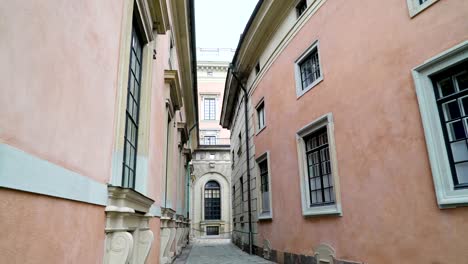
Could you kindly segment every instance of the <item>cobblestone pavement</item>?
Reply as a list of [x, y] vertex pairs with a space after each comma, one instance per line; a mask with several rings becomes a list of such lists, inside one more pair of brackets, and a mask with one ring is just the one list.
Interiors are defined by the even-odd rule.
[[264, 259], [254, 255], [250, 255], [244, 252], [231, 243], [229, 239], [199, 239], [192, 242], [193, 243], [191, 251], [185, 264], [272, 264], [273, 262], [268, 261]]

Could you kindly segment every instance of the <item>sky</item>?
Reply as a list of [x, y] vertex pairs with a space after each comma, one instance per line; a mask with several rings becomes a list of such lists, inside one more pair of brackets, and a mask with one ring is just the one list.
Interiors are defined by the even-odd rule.
[[195, 0], [195, 9], [196, 41], [197, 47], [206, 48], [236, 48], [240, 37], [251, 14], [258, 0]]

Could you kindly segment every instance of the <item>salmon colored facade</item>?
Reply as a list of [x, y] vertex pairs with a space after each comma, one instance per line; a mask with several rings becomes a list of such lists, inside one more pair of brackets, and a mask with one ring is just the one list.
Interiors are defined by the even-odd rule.
[[[238, 80], [231, 74], [236, 74], [249, 92], [249, 126], [255, 127], [253, 138], [255, 159], [268, 153], [272, 216], [254, 223], [259, 227], [254, 246], [264, 249], [256, 253], [282, 263], [316, 263], [311, 259], [328, 260], [324, 251], [333, 254], [336, 263], [394, 263], [468, 263], [468, 210], [466, 202], [443, 204], [438, 196], [439, 188], [434, 181], [436, 172], [431, 156], [428, 127], [424, 127], [420, 107], [423, 103], [416, 92], [414, 76], [418, 66], [430, 61], [437, 64], [450, 50], [461, 61], [467, 61], [468, 19], [468, 2], [463, 0], [445, 1], [429, 1], [421, 7], [417, 14], [411, 13], [418, 1], [304, 1], [260, 1], [236, 53], [233, 70], [228, 74], [221, 123], [224, 127], [231, 128], [242, 122], [243, 116], [236, 113], [236, 98], [243, 96]], [[305, 208], [301, 196], [302, 182], [302, 130], [328, 114], [329, 120], [327, 125], [331, 157], [334, 149], [336, 168], [332, 168], [336, 190], [334, 203], [339, 208], [331, 213], [304, 213], [315, 208]], [[315, 44], [320, 63], [320, 77], [309, 91], [298, 91], [296, 87], [300, 81], [300, 57]], [[254, 110], [262, 100], [265, 111], [265, 127], [260, 130], [258, 126], [258, 112]], [[254, 67], [258, 62], [261, 70], [256, 74]], [[441, 69], [449, 68], [454, 65], [442, 64]], [[298, 10], [303, 2], [307, 4], [304, 10]]]
[[[194, 32], [193, 1], [170, 0], [68, 1], [54, 1], [39, 2], [33, 1], [16, 1], [4, 3], [0, 9], [2, 36], [0, 56], [1, 57], [0, 104], [4, 107], [0, 117], [0, 223], [4, 229], [0, 241], [1, 263], [170, 263], [188, 242], [189, 223], [187, 185], [189, 175], [188, 164], [197, 141], [196, 133], [188, 134], [188, 128], [194, 125], [198, 118]], [[135, 122], [136, 131], [129, 127], [130, 122]], [[131, 101], [135, 97], [135, 104], [130, 108]]]

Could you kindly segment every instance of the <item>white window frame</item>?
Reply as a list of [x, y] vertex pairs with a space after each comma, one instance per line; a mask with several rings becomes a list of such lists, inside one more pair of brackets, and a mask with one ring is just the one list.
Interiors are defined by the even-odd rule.
[[428, 0], [422, 4], [419, 3], [419, 0], [407, 0], [408, 10], [409, 10], [409, 14], [411, 18], [415, 16], [439, 0]]
[[[257, 201], [257, 208], [259, 208], [258, 213], [258, 219], [261, 220], [271, 220], [273, 217], [272, 197], [271, 180], [271, 176], [270, 155], [269, 151], [266, 151], [266, 152], [259, 156], [256, 160], [257, 181], [257, 186], [259, 186], [259, 188], [257, 188], [258, 192], [258, 197], [260, 197]], [[261, 184], [261, 180], [259, 164], [265, 160], [267, 161], [268, 169], [268, 183], [269, 197], [269, 201], [270, 211], [268, 212], [263, 212], [263, 205], [261, 197], [262, 197]]]
[[[264, 98], [262, 98], [257, 104], [255, 107], [256, 111], [257, 122], [256, 129], [257, 130], [256, 135], [258, 134], [266, 128], [266, 118], [265, 105]], [[260, 115], [259, 108], [263, 107], [263, 126], [260, 126]]]
[[[202, 95], [201, 96], [201, 112], [203, 117], [203, 121], [210, 122], [216, 121], [219, 119], [218, 116], [218, 102], [219, 94], [204, 94]], [[205, 119], [205, 99], [214, 99], [215, 101], [215, 108], [214, 119]]]
[[[323, 80], [323, 76], [324, 76], [321, 57], [320, 58], [319, 41], [317, 40], [312, 43], [312, 44], [299, 58], [295, 60], [295, 65], [294, 63], [295, 70], [296, 92], [297, 98], [301, 97], [303, 95], [317, 85]], [[317, 52], [318, 56], [320, 73], [320, 77], [306, 87], [306, 88], [302, 89], [302, 81], [301, 74], [300, 65], [315, 49]]]
[[[339, 178], [334, 133], [333, 113], [328, 113], [323, 115], [299, 130], [296, 135], [297, 150], [298, 154], [299, 172], [301, 193], [302, 211], [303, 216], [335, 215], [342, 216], [341, 200]], [[318, 206], [310, 206], [309, 197], [310, 190], [308, 182], [309, 178], [307, 164], [307, 158], [305, 148], [305, 143], [304, 138], [322, 128], [327, 127], [327, 132], [332, 175], [335, 197], [335, 203], [330, 205]]]
[[442, 209], [468, 205], [468, 189], [454, 189], [454, 185], [444, 137], [434, 92], [433, 84], [430, 78], [431, 75], [443, 71], [464, 60], [468, 59], [468, 41], [463, 42], [439, 54], [413, 69], [412, 72], [422, 120], [425, 134], [426, 142], [438, 205]]

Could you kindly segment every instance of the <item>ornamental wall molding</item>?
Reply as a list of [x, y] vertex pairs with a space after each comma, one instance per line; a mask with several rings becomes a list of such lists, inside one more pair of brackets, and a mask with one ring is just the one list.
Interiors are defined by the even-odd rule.
[[150, 211], [154, 201], [132, 189], [114, 186], [108, 186], [108, 204], [105, 209], [106, 215], [106, 221], [105, 234], [106, 232], [104, 263], [107, 264], [136, 264], [145, 263], [154, 240], [154, 235], [149, 226], [149, 221], [153, 216]]

